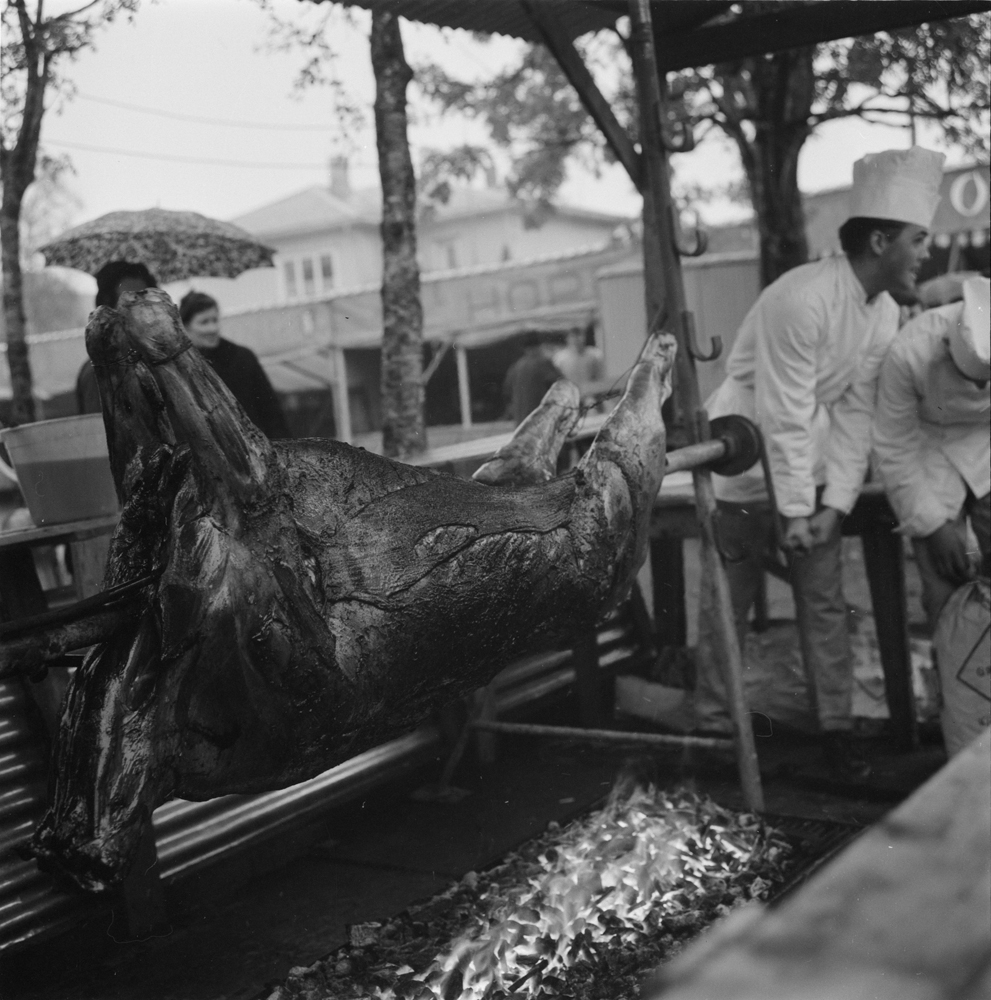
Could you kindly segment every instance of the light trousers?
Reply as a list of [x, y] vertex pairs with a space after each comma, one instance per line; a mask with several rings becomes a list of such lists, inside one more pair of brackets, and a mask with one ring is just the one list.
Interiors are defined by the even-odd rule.
[[[801, 655], [811, 700], [822, 731], [850, 729], [852, 721], [853, 661], [847, 621], [847, 608], [842, 589], [842, 541], [839, 522], [832, 535], [808, 554], [790, 556], [788, 562], [801, 646]], [[719, 501], [718, 527], [721, 545], [728, 558], [725, 564], [741, 651], [745, 648], [749, 614], [760, 591], [766, 555], [774, 549], [773, 515], [769, 503], [742, 504]], [[697, 727], [704, 729], [728, 730], [730, 726], [723, 676], [724, 658], [712, 638], [716, 631], [706, 612], [711, 585], [703, 573], [699, 631], [699, 657], [695, 703]]]
[[[938, 574], [926, 538], [913, 539], [913, 546], [922, 586], [922, 603], [931, 629], [935, 629], [941, 611], [954, 591], [960, 586], [959, 582], [949, 581]], [[954, 527], [962, 537], [966, 539], [968, 518], [978, 544], [978, 551], [975, 555], [979, 576], [991, 576], [991, 501], [991, 492], [977, 499], [970, 492], [954, 523]]]

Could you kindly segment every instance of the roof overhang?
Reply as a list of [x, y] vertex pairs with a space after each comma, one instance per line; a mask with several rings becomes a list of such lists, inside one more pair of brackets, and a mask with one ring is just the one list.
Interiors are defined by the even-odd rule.
[[[667, 71], [728, 61], [812, 44], [991, 10], [991, 3], [986, 0], [821, 0], [808, 0], [799, 6], [782, 2], [780, 10], [726, 20], [722, 18], [733, 4], [714, 0], [651, 0], [651, 15], [655, 30], [658, 65]], [[629, 12], [627, 0], [414, 0], [337, 0], [343, 4], [367, 9], [386, 8], [409, 20], [484, 33], [496, 33], [540, 43], [545, 39], [531, 11], [536, 9], [554, 19], [563, 33], [571, 40], [590, 32], [611, 28]], [[327, 0], [305, 0], [319, 4]]]
[[[528, 9], [530, 0], [342, 0], [346, 6], [357, 6], [370, 10], [385, 8], [409, 20], [476, 32], [500, 34], [533, 42], [542, 42], [543, 38]], [[559, 24], [570, 40], [591, 32], [613, 27], [628, 11], [626, 0], [535, 0], [536, 4], [545, 9]], [[667, 0], [663, 3], [655, 3], [655, 21], [670, 30], [684, 30], [710, 20], [729, 8], [732, 4], [718, 0]], [[325, 0], [309, 0], [320, 4]]]

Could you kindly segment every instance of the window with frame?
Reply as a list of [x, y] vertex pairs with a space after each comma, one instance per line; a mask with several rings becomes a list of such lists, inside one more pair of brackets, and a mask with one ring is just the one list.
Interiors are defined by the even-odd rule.
[[330, 254], [325, 254], [320, 257], [320, 268], [322, 288], [323, 291], [330, 291], [333, 287], [333, 262]]
[[283, 263], [283, 272], [287, 299], [297, 298], [299, 294], [297, 282], [295, 262], [290, 260]]
[[314, 264], [312, 258], [306, 258], [301, 261], [303, 291], [305, 296], [313, 296], [316, 292]]

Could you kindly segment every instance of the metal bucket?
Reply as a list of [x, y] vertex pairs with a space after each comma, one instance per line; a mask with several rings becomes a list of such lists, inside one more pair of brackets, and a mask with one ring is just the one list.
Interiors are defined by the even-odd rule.
[[111, 471], [102, 414], [89, 414], [38, 422], [0, 430], [0, 437], [8, 452], [23, 496], [34, 523], [39, 526], [63, 523], [114, 514], [119, 508]]

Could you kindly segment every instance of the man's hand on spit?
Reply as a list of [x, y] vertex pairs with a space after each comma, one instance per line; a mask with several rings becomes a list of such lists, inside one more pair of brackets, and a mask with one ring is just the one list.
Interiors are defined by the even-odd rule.
[[784, 548], [790, 553], [798, 555], [807, 554], [817, 542], [811, 530], [810, 517], [799, 517], [785, 518], [784, 533]]
[[967, 553], [966, 540], [962, 531], [952, 522], [946, 522], [925, 540], [936, 571], [941, 577], [952, 583], [963, 583], [972, 577], [972, 567]]
[[821, 545], [828, 541], [837, 529], [841, 515], [839, 511], [829, 507], [824, 507], [809, 518], [809, 527], [815, 545]]

